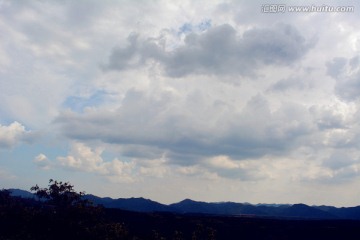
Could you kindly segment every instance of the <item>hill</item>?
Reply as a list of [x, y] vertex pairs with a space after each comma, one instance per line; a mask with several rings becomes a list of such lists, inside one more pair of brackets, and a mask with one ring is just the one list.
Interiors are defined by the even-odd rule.
[[[310, 206], [303, 204], [260, 204], [254, 205], [247, 203], [223, 202], [208, 203], [208, 202], [195, 201], [190, 199], [186, 199], [177, 203], [167, 205], [156, 202], [149, 199], [141, 198], [121, 198], [115, 199], [107, 197], [100, 197], [89, 194], [84, 196], [84, 198], [90, 200], [95, 204], [104, 206], [106, 208], [120, 209], [124, 210], [149, 213], [154, 212], [163, 212], [187, 214], [207, 214], [229, 216], [243, 216], [262, 217], [285, 218], [319, 219], [343, 219], [360, 220], [360, 206], [352, 207], [347, 207], [338, 208], [331, 206]], [[11, 191], [11, 195], [24, 198], [34, 198], [34, 195], [30, 192], [18, 189], [8, 189]]]
[[[178, 203], [167, 205], [161, 204], [148, 199], [140, 198], [119, 199], [103, 198], [92, 195], [86, 195], [87, 200], [110, 206], [106, 208], [93, 205], [83, 199], [78, 198], [79, 202], [68, 202], [68, 196], [57, 198], [62, 195], [53, 195], [52, 199], [41, 201], [22, 191], [13, 191], [13, 196], [9, 195], [9, 191], [0, 191], [0, 239], [58, 240], [63, 239], [91, 239], [95, 240], [106, 239], [122, 239], [126, 240], [141, 239], [175, 239], [179, 240], [192, 239], [260, 239], [358, 239], [358, 231], [360, 227], [360, 220], [350, 220], [359, 218], [359, 208], [337, 208], [329, 206], [308, 206], [304, 204], [284, 205], [255, 205], [244, 203], [225, 202], [213, 203], [202, 202], [186, 199]], [[123, 208], [136, 210], [128, 211]]]

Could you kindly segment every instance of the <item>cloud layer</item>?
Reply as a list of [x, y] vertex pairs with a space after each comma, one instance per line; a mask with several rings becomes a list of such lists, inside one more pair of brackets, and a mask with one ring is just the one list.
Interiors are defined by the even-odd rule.
[[182, 77], [192, 74], [217, 75], [249, 75], [254, 76], [259, 67], [265, 65], [288, 65], [304, 56], [314, 43], [307, 41], [292, 25], [279, 25], [269, 28], [254, 28], [246, 31], [240, 35], [230, 24], [224, 24], [213, 27], [202, 33], [189, 33], [185, 38], [183, 44], [171, 51], [166, 51], [152, 39], [142, 39], [137, 35], [133, 34], [128, 37], [128, 46], [114, 49], [109, 58], [109, 62], [104, 68], [108, 70], [124, 70], [130, 68], [135, 68], [142, 65], [147, 61], [153, 60], [162, 64], [167, 75], [171, 77]]
[[[174, 202], [188, 197], [206, 201], [293, 202], [346, 205], [354, 205], [359, 201], [354, 189], [359, 183], [360, 145], [359, 106], [360, 86], [359, 81], [360, 19], [356, 13], [297, 13], [267, 14], [261, 12], [263, 1], [211, 1], [206, 3], [190, 1], [158, 1], [150, 2], [140, 1], [67, 2], [37, 1], [22, 4], [12, 1], [0, 2], [2, 38], [0, 46], [0, 179], [5, 180], [12, 176], [24, 176], [16, 180], [19, 187], [30, 179], [46, 182], [48, 176], [64, 178], [94, 194], [118, 196], [143, 196], [166, 202]], [[311, 0], [300, 3], [307, 5], [320, 4]], [[344, 5], [343, 1], [331, 1], [335, 5]], [[360, 5], [352, 2], [356, 10]]]

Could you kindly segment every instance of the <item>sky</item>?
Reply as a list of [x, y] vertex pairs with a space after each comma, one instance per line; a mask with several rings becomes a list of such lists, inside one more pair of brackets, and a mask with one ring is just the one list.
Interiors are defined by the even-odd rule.
[[[45, 188], [50, 178], [72, 183], [77, 191], [115, 198], [142, 197], [167, 204], [189, 198], [200, 201], [213, 202], [227, 201], [257, 203], [302, 203], [313, 205], [360, 206], [360, 4], [356, 1], [292, 1], [244, 0], [224, 1], [106, 0], [102, 1], [0, 0], [0, 188], [19, 188], [27, 190], [36, 184]], [[315, 6], [319, 10], [296, 12], [291, 10], [292, 6], [299, 7]], [[326, 10], [326, 8], [351, 6], [353, 11]]]

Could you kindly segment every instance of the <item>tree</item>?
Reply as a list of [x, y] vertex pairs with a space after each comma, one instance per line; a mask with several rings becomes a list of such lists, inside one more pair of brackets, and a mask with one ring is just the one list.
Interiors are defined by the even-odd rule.
[[10, 202], [11, 198], [11, 192], [9, 190], [3, 189], [1, 190], [0, 191], [0, 205], [8, 204]]
[[68, 182], [57, 181], [50, 178], [48, 188], [41, 188], [37, 185], [31, 187], [31, 191], [34, 191], [36, 195], [39, 199], [42, 207], [40, 212], [36, 215], [35, 226], [31, 231], [40, 233], [36, 235], [39, 239], [84, 239], [93, 240], [104, 239], [108, 240], [117, 239], [128, 239], [128, 234], [127, 230], [123, 224], [111, 221], [105, 217], [103, 207], [95, 206], [89, 201], [84, 198], [84, 192], [76, 192], [73, 185]]
[[36, 184], [35, 186], [31, 187], [31, 191], [35, 191], [36, 196], [41, 200], [45, 200], [47, 203], [56, 207], [63, 208], [86, 206], [92, 205], [90, 201], [83, 199], [85, 192], [79, 192], [79, 193], [74, 190], [74, 186], [67, 182], [57, 181], [50, 178], [48, 188], [41, 188]]

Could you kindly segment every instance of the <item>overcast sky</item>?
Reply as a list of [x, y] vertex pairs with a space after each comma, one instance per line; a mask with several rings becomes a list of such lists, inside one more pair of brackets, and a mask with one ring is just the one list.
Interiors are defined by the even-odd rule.
[[[258, 203], [301, 203], [321, 205], [352, 206], [360, 205], [360, 6], [359, 1], [244, 1], [167, 1], [163, 0], [113, 1], [20, 1], [0, 0], [0, 188], [21, 188], [27, 190], [35, 184], [45, 187], [50, 178], [72, 182], [76, 190], [113, 198], [128, 197], [145, 197], [164, 203], [174, 203], [186, 198], [204, 201], [228, 201]], [[290, 12], [290, 6], [326, 6], [330, 7], [345, 6], [355, 7], [352, 12]], [[284, 12], [269, 13], [269, 4], [285, 4]]]

